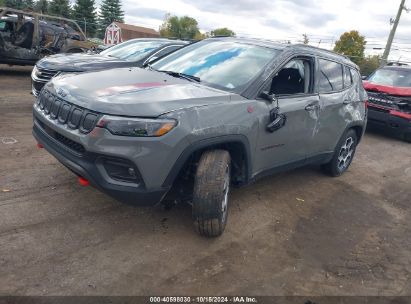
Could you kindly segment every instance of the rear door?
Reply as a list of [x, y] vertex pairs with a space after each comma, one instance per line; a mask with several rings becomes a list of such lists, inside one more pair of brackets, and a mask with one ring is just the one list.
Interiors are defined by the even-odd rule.
[[317, 88], [320, 98], [319, 102], [320, 108], [319, 119], [317, 127], [309, 150], [308, 157], [313, 157], [322, 154], [332, 153], [346, 127], [348, 122], [351, 121], [350, 115], [346, 112], [350, 109], [352, 101], [356, 100], [355, 95], [355, 91], [349, 69], [341, 63], [324, 58], [318, 58], [317, 65]]

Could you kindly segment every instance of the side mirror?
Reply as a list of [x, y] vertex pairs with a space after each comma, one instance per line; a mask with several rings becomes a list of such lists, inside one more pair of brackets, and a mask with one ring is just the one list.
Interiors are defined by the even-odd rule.
[[365, 76], [363, 75], [361, 76], [362, 80], [366, 80], [368, 77], [369, 76]]
[[272, 133], [283, 127], [285, 125], [287, 118], [285, 114], [279, 113], [279, 109], [278, 107], [273, 109], [270, 112], [270, 120], [267, 126], [266, 125], [266, 130], [271, 133]]
[[264, 91], [260, 93], [259, 97], [266, 100], [270, 102], [273, 102], [277, 99], [276, 98], [275, 94], [270, 94], [268, 91]]

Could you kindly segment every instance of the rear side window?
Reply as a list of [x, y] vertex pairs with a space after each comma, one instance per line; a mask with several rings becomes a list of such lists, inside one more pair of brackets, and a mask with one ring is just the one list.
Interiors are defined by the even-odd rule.
[[343, 69], [341, 64], [331, 61], [323, 59], [319, 59], [319, 93], [327, 93], [335, 91], [343, 90]]
[[346, 66], [344, 66], [344, 87], [346, 88], [351, 86], [353, 82], [350, 70], [350, 68]]

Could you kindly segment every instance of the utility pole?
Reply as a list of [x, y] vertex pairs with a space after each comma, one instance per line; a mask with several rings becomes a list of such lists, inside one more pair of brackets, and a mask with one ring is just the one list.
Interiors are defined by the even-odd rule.
[[406, 9], [404, 5], [405, 1], [406, 0], [401, 0], [401, 3], [398, 10], [396, 17], [394, 21], [393, 26], [390, 32], [387, 42], [382, 58], [381, 62], [381, 66], [384, 66], [387, 62], [388, 57], [391, 49], [392, 44], [395, 34], [403, 9]]

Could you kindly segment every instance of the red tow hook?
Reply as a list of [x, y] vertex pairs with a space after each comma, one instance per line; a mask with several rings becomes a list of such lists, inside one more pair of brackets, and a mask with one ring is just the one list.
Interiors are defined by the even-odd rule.
[[79, 176], [78, 181], [81, 186], [88, 186], [90, 184], [88, 180], [82, 177], [80, 177]]
[[37, 148], [42, 149], [40, 148], [44, 148], [44, 146], [40, 143], [38, 141], [37, 146]]

